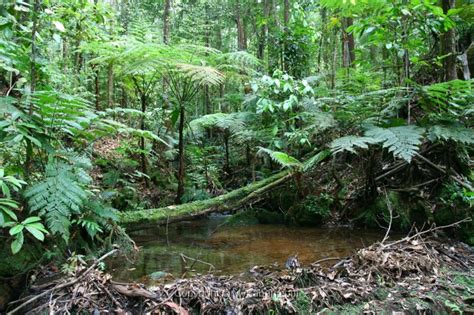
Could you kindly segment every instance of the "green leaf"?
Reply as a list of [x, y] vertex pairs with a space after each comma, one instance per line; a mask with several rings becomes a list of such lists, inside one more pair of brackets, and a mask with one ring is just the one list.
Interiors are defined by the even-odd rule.
[[19, 233], [11, 244], [11, 250], [13, 254], [17, 254], [21, 249], [23, 246], [24, 240], [24, 236], [22, 232], [20, 233]]
[[12, 236], [16, 235], [20, 233], [22, 233], [23, 229], [24, 229], [24, 225], [20, 224], [18, 224], [14, 226], [9, 230], [9, 234]]
[[26, 228], [37, 240], [44, 241], [44, 235], [41, 231], [37, 229], [32, 226], [26, 226]]
[[10, 217], [13, 221], [17, 221], [18, 220], [16, 214], [11, 210], [5, 207], [0, 207], [1, 210]]
[[37, 222], [41, 221], [41, 218], [39, 217], [29, 217], [23, 221], [22, 224], [26, 225]]

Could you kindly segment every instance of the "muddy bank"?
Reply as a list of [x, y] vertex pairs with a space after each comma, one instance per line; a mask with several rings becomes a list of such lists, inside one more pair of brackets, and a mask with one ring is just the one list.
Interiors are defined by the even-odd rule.
[[385, 309], [411, 312], [431, 310], [474, 312], [472, 296], [474, 288], [474, 250], [463, 243], [453, 243], [446, 240], [440, 241], [425, 233], [415, 235], [393, 242], [380, 242], [359, 250], [355, 255], [340, 261], [321, 261], [305, 266], [282, 270], [271, 266], [257, 266], [248, 271], [251, 277], [247, 279], [235, 276], [222, 276], [208, 275], [178, 280], [148, 288], [140, 284], [114, 282], [111, 276], [98, 270], [97, 263], [87, 269], [79, 265], [74, 274], [61, 280], [45, 284], [30, 292], [30, 296], [13, 305], [11, 309], [25, 303], [14, 312], [23, 313], [29, 309], [31, 314], [49, 310], [60, 313], [66, 310], [77, 312], [82, 311], [92, 312], [103, 311], [136, 314], [145, 312], [186, 314], [193, 312], [215, 314], [264, 313], [272, 310], [284, 313], [293, 313], [341, 310], [348, 307], [351, 312]]

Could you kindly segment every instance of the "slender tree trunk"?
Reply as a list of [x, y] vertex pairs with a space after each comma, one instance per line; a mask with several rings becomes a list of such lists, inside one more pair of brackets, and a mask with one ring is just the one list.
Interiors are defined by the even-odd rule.
[[238, 40], [238, 49], [241, 50], [247, 50], [247, 45], [245, 32], [245, 28], [241, 14], [241, 9], [240, 0], [237, 0], [235, 10], [235, 18], [237, 26]]
[[218, 50], [222, 50], [222, 46], [223, 42], [222, 37], [222, 29], [218, 24], [216, 35], [216, 47]]
[[[141, 136], [140, 141], [140, 146], [141, 154], [140, 152], [141, 160], [141, 171], [143, 174], [147, 174], [147, 163], [145, 151], [145, 138]], [[145, 93], [141, 93], [140, 100], [141, 98], [141, 110], [143, 114], [141, 117], [140, 126], [140, 128], [143, 132], [145, 129], [145, 118], [144, 114], [146, 113], [147, 105], [146, 99], [146, 95]], [[147, 188], [148, 186], [148, 180], [146, 177], [145, 184]]]
[[225, 160], [224, 171], [229, 174], [230, 172], [230, 164], [229, 147], [229, 136], [225, 131], [224, 135], [224, 139], [225, 155]]
[[[457, 79], [456, 60], [456, 39], [455, 28], [453, 27], [444, 34], [443, 39], [443, 54], [448, 56], [444, 59], [445, 81], [449, 81]], [[455, 0], [442, 0], [442, 7], [445, 14], [451, 9], [455, 7]]]
[[108, 108], [113, 108], [114, 106], [113, 92], [114, 86], [114, 80], [113, 65], [111, 62], [108, 66], [108, 72], [107, 91], [107, 102]]
[[258, 48], [258, 57], [261, 61], [265, 59], [265, 51], [267, 43], [268, 31], [268, 27], [270, 11], [270, 0], [263, 0], [262, 3], [263, 7], [263, 11], [264, 23], [261, 28], [261, 32], [260, 37]]
[[284, 26], [287, 27], [288, 27], [290, 16], [290, 5], [289, 0], [284, 0]]
[[185, 107], [182, 105], [180, 105], [180, 111], [178, 131], [179, 133], [178, 156], [179, 161], [177, 178], [178, 180], [178, 188], [175, 203], [179, 205], [182, 201], [182, 197], [184, 194], [184, 187], [185, 167], [185, 163], [184, 140], [184, 135], [185, 113]]
[[[39, 13], [40, 7], [40, 0], [34, 0], [34, 7], [32, 20], [31, 41], [31, 50], [30, 79], [30, 89], [32, 94], [36, 89], [36, 76], [37, 78], [36, 69], [36, 62], [37, 48], [36, 41], [38, 24], [37, 17]], [[30, 115], [33, 108], [30, 106]]]
[[[37, 76], [36, 71], [36, 57], [37, 53], [36, 38], [38, 23], [37, 15], [39, 14], [40, 6], [40, 0], [34, 0], [33, 14], [32, 19], [31, 43], [31, 47], [30, 82], [30, 93], [33, 94], [36, 89]], [[25, 178], [28, 180], [30, 176], [32, 160], [33, 152], [33, 147], [30, 139], [26, 139], [26, 153], [24, 169], [25, 173]], [[28, 111], [31, 116], [33, 112], [33, 105], [31, 102]]]
[[171, 0], [165, 0], [164, 6], [163, 21], [163, 41], [165, 44], [169, 44], [170, 36], [170, 16]]
[[95, 72], [94, 82], [95, 82], [95, 108], [98, 112], [100, 109], [100, 87], [99, 74], [99, 70], [97, 65], [93, 66], [96, 68], [94, 72]]
[[347, 28], [351, 26], [353, 22], [352, 18], [343, 18], [342, 23], [342, 59], [343, 67], [347, 68], [352, 67], [355, 60], [355, 46], [354, 37], [352, 33], [347, 33]]
[[121, 106], [122, 108], [126, 108], [127, 106], [127, 95], [124, 84], [122, 82], [121, 89]]
[[[317, 60], [318, 66], [318, 72], [322, 72], [322, 60], [324, 51], [323, 50], [323, 42], [325, 27], [323, 27], [322, 32], [320, 36], [318, 51], [318, 62]], [[327, 20], [326, 8], [325, 7], [321, 7], [320, 9], [320, 13], [322, 24], [322, 25], [326, 25], [327, 24], [326, 20]]]
[[331, 89], [335, 89], [336, 83], [336, 77], [337, 65], [338, 45], [336, 44], [337, 38], [337, 36], [334, 36], [333, 41], [333, 54], [332, 58], [331, 77]]

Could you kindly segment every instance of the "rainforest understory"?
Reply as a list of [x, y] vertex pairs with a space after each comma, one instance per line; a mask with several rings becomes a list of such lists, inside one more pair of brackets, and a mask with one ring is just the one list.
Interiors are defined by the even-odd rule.
[[[10, 314], [105, 312], [132, 313], [295, 314], [370, 313], [473, 313], [474, 179], [474, 98], [472, 74], [474, 70], [474, 4], [464, 0], [347, 0], [116, 0], [6, 0], [0, 4], [0, 312]], [[243, 266], [241, 272], [222, 272], [202, 255], [221, 249], [221, 267], [232, 257]], [[154, 282], [143, 284], [140, 277], [129, 282], [114, 281], [116, 266], [152, 276]], [[250, 244], [250, 230], [265, 236], [268, 257]], [[191, 223], [219, 216], [223, 223], [202, 226], [196, 231]], [[371, 242], [354, 241], [360, 231], [372, 231]], [[178, 260], [184, 270], [181, 274], [165, 269]], [[223, 230], [236, 240], [211, 238]], [[305, 264], [298, 259], [299, 245], [305, 245]], [[342, 231], [330, 249], [331, 231]], [[260, 262], [248, 271], [245, 258]], [[152, 259], [168, 259], [167, 263], [148, 265]], [[329, 255], [344, 247], [344, 257]], [[304, 238], [319, 235], [323, 240]]]

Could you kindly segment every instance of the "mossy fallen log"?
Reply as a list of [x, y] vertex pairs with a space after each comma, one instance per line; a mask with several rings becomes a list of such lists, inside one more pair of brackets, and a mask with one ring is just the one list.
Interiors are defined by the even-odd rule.
[[161, 208], [141, 210], [137, 211], [123, 212], [120, 215], [120, 222], [124, 224], [141, 223], [147, 222], [157, 224], [171, 223], [180, 221], [195, 217], [201, 216], [211, 212], [222, 212], [239, 208], [243, 206], [259, 200], [264, 197], [264, 193], [285, 182], [292, 178], [295, 173], [285, 170], [262, 180], [213, 198], [205, 200], [192, 202], [180, 205], [173, 205]]

